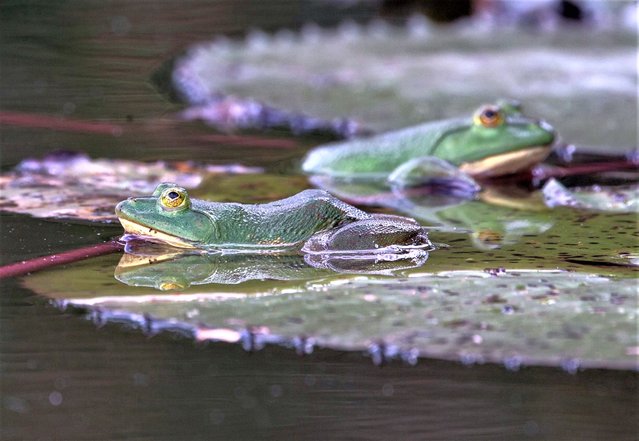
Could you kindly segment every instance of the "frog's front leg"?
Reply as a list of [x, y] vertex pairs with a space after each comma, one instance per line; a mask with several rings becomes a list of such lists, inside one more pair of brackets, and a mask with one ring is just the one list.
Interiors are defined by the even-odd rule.
[[389, 176], [387, 180], [391, 187], [403, 189], [408, 187], [427, 186], [440, 187], [455, 194], [473, 197], [481, 188], [473, 178], [459, 170], [456, 166], [446, 161], [436, 157], [430, 156], [425, 156], [412, 159], [397, 167]]
[[330, 230], [320, 232], [311, 237], [302, 248], [303, 252], [313, 254], [326, 254], [330, 253], [363, 255], [370, 254], [393, 253], [401, 254], [414, 249], [426, 250], [431, 249], [432, 245], [424, 228], [414, 220], [406, 217], [380, 214], [346, 224]]

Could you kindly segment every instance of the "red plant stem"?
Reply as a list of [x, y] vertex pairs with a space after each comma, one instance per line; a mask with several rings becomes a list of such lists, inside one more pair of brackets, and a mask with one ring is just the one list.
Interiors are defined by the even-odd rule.
[[0, 279], [19, 276], [29, 273], [60, 265], [83, 260], [87, 258], [100, 256], [120, 251], [123, 249], [123, 245], [116, 241], [110, 241], [101, 244], [85, 247], [60, 253], [31, 259], [7, 265], [0, 267]]
[[608, 162], [576, 164], [563, 167], [559, 166], [542, 164], [529, 170], [512, 175], [481, 180], [480, 181], [497, 183], [502, 184], [516, 182], [528, 182], [533, 181], [537, 182], [552, 178], [559, 178], [578, 175], [586, 175], [594, 173], [617, 171], [632, 169], [637, 169], [638, 164], [632, 161], [611, 161]]
[[288, 149], [297, 148], [300, 144], [296, 141], [291, 139], [281, 138], [269, 138], [246, 135], [228, 135], [208, 134], [195, 136], [192, 138], [201, 142], [212, 142], [224, 144], [251, 147], [280, 148]]
[[637, 168], [639, 165], [631, 161], [615, 161], [613, 162], [594, 163], [578, 164], [567, 167], [547, 166], [542, 165], [533, 170], [533, 177], [540, 179], [544, 179], [552, 177], [561, 177], [577, 175], [581, 175], [609, 171], [614, 171]]
[[0, 111], [0, 124], [25, 127], [49, 129], [53, 130], [90, 133], [97, 133], [117, 136], [121, 134], [123, 130], [122, 126], [105, 122], [76, 120], [48, 115], [23, 113], [7, 111]]

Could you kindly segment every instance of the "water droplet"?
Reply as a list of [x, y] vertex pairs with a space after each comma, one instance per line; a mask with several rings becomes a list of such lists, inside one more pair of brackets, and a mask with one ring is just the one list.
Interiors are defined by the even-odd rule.
[[275, 398], [280, 398], [283, 394], [283, 390], [282, 386], [278, 384], [275, 384], [270, 386], [269, 391], [271, 396]]
[[465, 365], [468, 366], [473, 365], [479, 362], [480, 360], [479, 356], [476, 354], [466, 353], [460, 355], [460, 362]]
[[303, 337], [298, 337], [294, 338], [293, 343], [294, 346], [298, 355], [304, 355], [311, 354], [314, 349], [314, 339], [309, 338]]
[[67, 387], [68, 385], [68, 379], [63, 377], [59, 377], [54, 381], [54, 385], [56, 389], [63, 389]]
[[75, 110], [76, 109], [76, 105], [72, 102], [65, 102], [63, 106], [62, 112], [64, 115], [68, 115], [72, 114]]
[[577, 359], [573, 358], [571, 359], [563, 360], [561, 363], [561, 367], [567, 372], [573, 374], [575, 374], [578, 370], [580, 366], [580, 361]]
[[148, 386], [148, 375], [141, 373], [138, 372], [133, 374], [133, 381], [134, 385], [139, 386]]
[[415, 348], [410, 349], [410, 350], [402, 352], [401, 357], [403, 361], [411, 365], [411, 366], [415, 366], [418, 362], [419, 358], [419, 350]]
[[225, 416], [223, 412], [218, 409], [214, 409], [209, 412], [209, 419], [213, 424], [217, 425], [221, 424], [224, 420]]
[[505, 358], [503, 362], [505, 367], [509, 370], [513, 371], [517, 371], [520, 369], [522, 362], [522, 358], [519, 356], [513, 356], [511, 357]]
[[121, 36], [125, 35], [131, 30], [132, 26], [128, 18], [123, 16], [116, 16], [111, 19], [111, 29], [114, 34]]
[[525, 423], [523, 429], [525, 435], [530, 437], [535, 436], [539, 434], [539, 425], [536, 421], [530, 420]]
[[57, 406], [61, 405], [63, 401], [63, 397], [61, 393], [57, 391], [54, 391], [50, 393], [48, 398], [51, 405], [56, 406]]
[[30, 409], [26, 400], [17, 397], [7, 396], [4, 400], [4, 407], [9, 410], [14, 412], [23, 414], [28, 413]]
[[368, 351], [371, 357], [373, 362], [376, 366], [380, 366], [385, 363], [386, 359], [385, 354], [385, 345], [382, 343], [378, 344], [371, 344]]

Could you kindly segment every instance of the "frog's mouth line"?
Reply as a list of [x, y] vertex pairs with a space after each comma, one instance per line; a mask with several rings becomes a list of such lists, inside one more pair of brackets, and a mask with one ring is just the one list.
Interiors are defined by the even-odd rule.
[[463, 163], [458, 167], [462, 172], [475, 177], [490, 177], [510, 174], [527, 169], [544, 160], [551, 153], [552, 145], [536, 146], [512, 152], [491, 156], [478, 161]]
[[124, 228], [125, 232], [131, 234], [155, 241], [159, 241], [179, 248], [187, 248], [191, 249], [196, 248], [193, 244], [176, 236], [165, 233], [121, 217], [118, 218]]
[[182, 253], [177, 251], [175, 252], [161, 255], [147, 256], [143, 256], [126, 253], [123, 254], [115, 270], [116, 274], [123, 272], [132, 268], [138, 268], [174, 259]]

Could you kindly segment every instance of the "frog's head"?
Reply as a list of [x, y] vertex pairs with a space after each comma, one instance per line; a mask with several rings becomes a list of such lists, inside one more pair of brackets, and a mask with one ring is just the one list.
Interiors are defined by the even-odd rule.
[[193, 278], [191, 268], [187, 265], [180, 265], [179, 263], [181, 256], [177, 253], [171, 253], [164, 255], [157, 255], [147, 256], [124, 253], [115, 269], [114, 277], [121, 282], [131, 286], [140, 286], [151, 287], [162, 291], [177, 290], [182, 290], [188, 288]]
[[174, 184], [168, 183], [162, 183], [156, 188], [151, 197], [131, 198], [121, 202], [116, 207], [115, 212], [124, 228], [126, 233], [182, 248], [196, 248], [199, 244], [209, 243], [216, 231], [214, 219], [192, 202], [185, 189]]
[[521, 113], [520, 104], [512, 101], [503, 101], [493, 105], [485, 105], [476, 110], [471, 122], [464, 123], [442, 134], [433, 151], [433, 155], [457, 165], [465, 173], [475, 176], [494, 176], [503, 175], [526, 169], [542, 161], [550, 153], [555, 137], [555, 130], [546, 122], [526, 117]]

